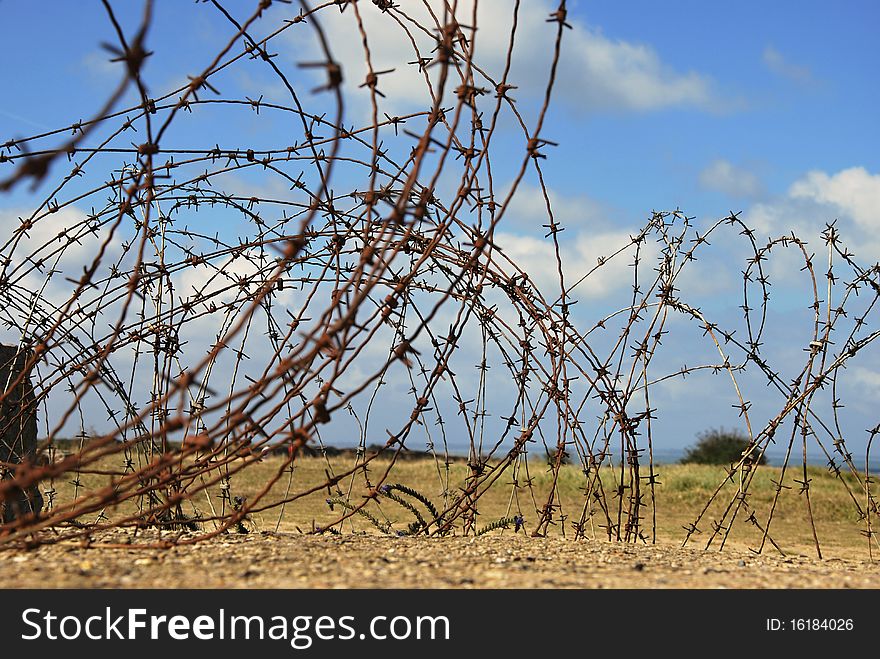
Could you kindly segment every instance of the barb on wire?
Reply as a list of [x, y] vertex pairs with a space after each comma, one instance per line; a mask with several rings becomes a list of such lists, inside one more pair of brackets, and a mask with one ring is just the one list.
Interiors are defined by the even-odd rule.
[[[362, 517], [382, 533], [392, 533], [399, 512], [412, 518], [404, 534], [476, 534], [527, 526], [533, 535], [558, 533], [628, 542], [654, 542], [657, 532], [658, 387], [707, 372], [725, 379], [751, 443], [686, 529], [684, 540], [723, 548], [740, 519], [781, 552], [771, 534], [787, 474], [795, 472], [816, 552], [822, 555], [806, 447], [819, 450], [849, 496], [871, 547], [876, 544], [877, 502], [870, 466], [874, 427], [863, 460], [846, 449], [837, 388], [844, 368], [878, 337], [870, 322], [880, 290], [878, 266], [860, 267], [832, 223], [824, 232], [827, 271], [804, 239], [788, 234], [762, 242], [736, 212], [702, 228], [682, 211], [656, 212], [623, 244], [610, 246], [594, 265], [573, 261], [541, 167], [565, 139], [548, 113], [570, 24], [564, 0], [540, 25], [550, 62], [539, 90], [514, 77], [520, 2], [510, 5], [510, 35], [486, 63], [475, 55], [490, 32], [508, 28], [481, 22], [480, 3], [393, 2], [255, 3], [248, 13], [216, 0], [196, 6], [228, 28], [198, 71], [180, 71], [181, 86], [161, 91], [142, 65], [162, 49], [150, 1], [132, 26], [104, 2], [118, 43], [106, 45], [124, 79], [92, 116], [37, 135], [11, 138], [0, 146], [0, 193], [33, 181], [35, 202], [0, 237], [0, 316], [8, 345], [0, 350], [3, 432], [0, 450], [0, 543], [38, 544], [91, 536], [107, 529], [160, 532], [153, 545], [184, 544], [282, 522], [313, 496], [324, 500], [336, 517], [310, 531], [342, 533]], [[790, 380], [763, 349], [770, 310], [770, 257], [784, 250], [799, 257], [811, 297], [812, 324], [801, 370]], [[716, 238], [746, 250], [740, 325], [727, 329], [683, 292], [688, 275]], [[543, 208], [539, 219], [550, 276], [516, 251], [503, 233], [531, 181]], [[759, 457], [774, 443], [787, 450], [769, 510], [757, 511], [748, 501]], [[623, 306], [591, 318], [581, 295], [594, 281], [631, 276]], [[669, 349], [682, 327], [698, 330], [715, 355], [705, 363], [670, 368]], [[393, 480], [398, 467], [421, 444], [433, 464], [429, 494]], [[745, 387], [757, 375], [778, 397], [774, 415], [757, 415]], [[489, 490], [509, 492], [508, 507], [485, 526], [477, 522]], [[584, 503], [572, 509], [558, 491], [574, 466]], [[339, 439], [357, 447], [344, 461], [332, 455]], [[398, 59], [390, 63], [383, 46], [393, 40]], [[455, 441], [468, 455], [457, 462]]]

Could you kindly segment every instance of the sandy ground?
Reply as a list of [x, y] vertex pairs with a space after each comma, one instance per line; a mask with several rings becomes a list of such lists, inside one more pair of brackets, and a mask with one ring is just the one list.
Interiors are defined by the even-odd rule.
[[554, 588], [880, 588], [880, 562], [832, 559], [824, 560], [799, 555], [757, 554], [733, 548], [719, 552], [665, 545], [639, 546], [516, 535], [473, 537], [415, 538], [362, 535], [328, 536], [258, 533], [223, 536], [196, 544], [165, 549], [81, 547], [78, 543], [46, 545], [30, 550], [8, 548], [0, 551], [0, 587], [5, 588]]

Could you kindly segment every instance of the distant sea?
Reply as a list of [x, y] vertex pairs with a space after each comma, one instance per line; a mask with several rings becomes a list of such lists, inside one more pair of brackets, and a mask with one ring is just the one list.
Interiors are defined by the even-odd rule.
[[[679, 463], [684, 456], [686, 448], [659, 448], [655, 447], [653, 451], [654, 463], [659, 465]], [[814, 447], [809, 448], [807, 458], [807, 464], [812, 466], [825, 467], [829, 466], [827, 460], [821, 452]], [[766, 451], [767, 464], [771, 466], [780, 466], [784, 463], [785, 455], [784, 450], [775, 449]], [[871, 473], [880, 473], [880, 446], [877, 451], [873, 452], [869, 465]], [[864, 453], [858, 454], [853, 452], [852, 457], [854, 465], [860, 472], [864, 470]], [[802, 453], [799, 449], [792, 453], [789, 462], [789, 467], [797, 466], [802, 464]], [[451, 446], [449, 452], [453, 456], [466, 456], [467, 452]], [[640, 462], [644, 465], [647, 461], [647, 451], [641, 454]], [[614, 454], [611, 459], [614, 464], [619, 464], [619, 454]], [[835, 460], [839, 467], [844, 467], [841, 459], [835, 455]]]
[[[654, 463], [659, 465], [679, 463], [684, 456], [686, 448], [659, 448], [655, 447], [653, 451]], [[807, 464], [812, 466], [827, 467], [828, 463], [823, 453], [814, 446], [808, 448]], [[767, 464], [771, 466], [780, 466], [784, 463], [785, 451], [774, 448], [766, 451]], [[880, 473], [880, 446], [872, 454], [869, 466], [871, 473]], [[859, 472], [864, 471], [864, 453], [853, 452], [852, 456], [853, 464]], [[789, 468], [802, 464], [802, 451], [798, 449], [793, 451], [789, 461]], [[449, 446], [449, 455], [457, 457], [467, 457], [467, 450], [454, 446]], [[644, 465], [647, 461], [647, 451], [641, 454], [640, 461]], [[619, 456], [616, 452], [612, 457], [613, 464], [619, 464]], [[838, 466], [843, 467], [843, 461], [833, 453]], [[534, 452], [535, 457], [539, 454]]]
[[[655, 464], [670, 464], [680, 462], [685, 453], [685, 449], [660, 449], [654, 448], [653, 455]], [[808, 465], [828, 467], [827, 460], [821, 452], [812, 447], [808, 450], [807, 461]], [[765, 454], [768, 464], [772, 466], [782, 466], [786, 452], [778, 450], [768, 450]], [[869, 465], [871, 473], [880, 471], [880, 453], [876, 457], [872, 455]], [[789, 466], [802, 464], [802, 451], [793, 451], [792, 455], [789, 460]], [[860, 471], [864, 470], [864, 455], [853, 454], [852, 458], [855, 466]], [[833, 454], [838, 465], [842, 467], [842, 460], [837, 455]]]

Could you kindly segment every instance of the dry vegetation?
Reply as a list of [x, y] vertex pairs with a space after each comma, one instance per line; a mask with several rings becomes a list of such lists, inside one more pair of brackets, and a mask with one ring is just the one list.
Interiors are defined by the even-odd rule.
[[[721, 468], [701, 465], [660, 465], [656, 492], [656, 540], [633, 544], [609, 542], [596, 512], [587, 522], [587, 540], [572, 541], [571, 522], [584, 510], [583, 477], [574, 465], [563, 466], [557, 485], [566, 524], [552, 527], [548, 537], [530, 537], [537, 516], [534, 502], [513, 485], [491, 487], [478, 502], [478, 529], [501, 517], [523, 514], [526, 530], [498, 529], [479, 536], [463, 536], [459, 526], [448, 537], [398, 536], [414, 517], [398, 504], [379, 495], [366, 508], [379, 522], [391, 522], [391, 534], [383, 534], [362, 515], [355, 515], [338, 526], [344, 533], [312, 533], [339, 519], [340, 505], [331, 510], [326, 499], [341, 492], [355, 502], [368, 495], [389, 465], [387, 459], [338, 482], [334, 490], [314, 492], [285, 505], [251, 513], [244, 526], [247, 533], [228, 533], [190, 545], [187, 541], [200, 535], [187, 530], [93, 531], [80, 540], [43, 544], [30, 550], [7, 547], [0, 562], [0, 581], [5, 587], [202, 588], [284, 587], [405, 588], [843, 588], [880, 588], [880, 564], [864, 560], [868, 549], [841, 484], [821, 469], [810, 469], [812, 499], [825, 560], [816, 559], [803, 502], [791, 474], [786, 477], [773, 537], [782, 552], [768, 544], [760, 556], [748, 548], [760, 545], [760, 533], [746, 519], [723, 552], [680, 546], [686, 524], [692, 521], [723, 474]], [[445, 487], [452, 492], [463, 485], [469, 471], [462, 461], [451, 463], [448, 470], [429, 459], [403, 460], [394, 465], [393, 480], [414, 487], [440, 505]], [[301, 458], [292, 474], [288, 469], [263, 501], [266, 506], [296, 494], [323, 476], [351, 469], [352, 458]], [[241, 472], [234, 496], [253, 497], [284, 463], [281, 458], [271, 456]], [[769, 507], [779, 468], [760, 467], [752, 486], [750, 504], [759, 511]], [[531, 476], [536, 495], [546, 494], [553, 473], [535, 461], [518, 464], [520, 478]], [[109, 475], [81, 474], [81, 487], [98, 487]], [[125, 503], [116, 510], [104, 510], [105, 522], [132, 512]], [[60, 505], [74, 493], [73, 483], [58, 484]], [[603, 480], [613, 487], [616, 473], [609, 468], [602, 471]], [[162, 550], [154, 545], [163, 537], [177, 542]], [[206, 502], [195, 502], [201, 512], [209, 507]], [[511, 472], [502, 482], [513, 482]]]
[[[381, 485], [401, 483], [423, 494], [442, 512], [464, 488], [470, 471], [464, 460], [451, 461], [448, 466], [438, 459], [397, 460], [389, 476], [390, 460], [380, 458], [330, 487], [303, 494], [328, 478], [350, 471], [355, 465], [354, 457], [337, 456], [330, 458], [310, 457], [298, 459], [293, 469], [284, 469], [284, 459], [270, 456], [236, 473], [230, 497], [245, 497], [250, 503], [269, 481], [278, 479], [245, 520], [243, 530], [309, 533], [328, 528], [348, 511], [339, 503], [328, 504], [328, 500], [342, 499], [358, 505]], [[726, 473], [722, 466], [669, 464], [657, 466], [656, 503], [644, 510], [645, 543], [680, 544], [685, 534], [684, 527], [693, 522]], [[544, 464], [536, 460], [516, 463], [500, 475], [495, 486], [488, 488], [475, 504], [478, 514], [472, 533], [499, 519], [521, 515], [525, 524], [519, 535], [531, 534], [552, 482], [553, 472]], [[861, 531], [853, 500], [838, 479], [819, 467], [808, 467], [813, 514], [825, 557], [868, 558], [868, 543]], [[770, 536], [784, 553], [816, 555], [803, 497], [800, 493], [800, 471], [789, 469], [782, 480], [783, 485]], [[586, 538], [598, 540], [609, 538], [603, 509], [593, 496], [593, 506], [585, 505], [584, 477], [577, 465], [563, 465], [556, 482], [558, 501], [566, 523], [551, 526], [549, 536], [573, 536], [573, 525], [583, 517]], [[755, 519], [762, 528], [780, 477], [780, 467], [760, 466], [749, 490], [748, 503], [755, 512]], [[393, 535], [406, 531], [414, 516], [409, 510], [379, 494], [364, 508]], [[737, 517], [732, 538], [725, 546], [758, 549], [763, 534], [745, 513]], [[220, 513], [220, 485], [184, 505], [184, 513], [193, 518], [210, 517], [211, 506]], [[737, 478], [727, 481], [723, 491], [704, 517], [694, 547], [712, 529], [712, 520], [720, 517], [726, 500], [738, 490]], [[383, 533], [365, 515], [355, 514], [325, 533]], [[114, 470], [109, 458], [96, 473], [79, 474], [80, 492], [97, 490], [108, 483]], [[135, 512], [134, 504], [124, 504], [115, 509], [105, 509], [82, 521], [111, 522]], [[606, 492], [613, 492], [619, 482], [619, 471], [608, 466], [599, 473]], [[75, 491], [74, 480], [56, 484], [58, 495], [56, 506], [70, 502]], [[513, 525], [489, 533], [512, 535]], [[203, 531], [213, 529], [213, 522], [198, 522]], [[856, 480], [845, 476], [854, 492], [859, 492]], [[768, 540], [764, 553], [779, 553]], [[450, 534], [461, 534], [461, 523]], [[419, 501], [404, 496], [419, 509]], [[532, 490], [522, 485], [531, 478]], [[279, 501], [294, 499], [281, 507]], [[651, 533], [652, 522], [656, 524], [656, 533]]]
[[[456, 586], [711, 585], [710, 574], [725, 573], [714, 585], [794, 585], [808, 571], [820, 586], [841, 585], [830, 567], [800, 556], [866, 560], [880, 556], [876, 487], [848, 450], [838, 380], [875, 340], [880, 266], [860, 266], [832, 222], [816, 237], [758, 236], [738, 213], [700, 223], [680, 210], [654, 212], [619, 244], [603, 244], [595, 263], [571, 263], [542, 165], [566, 137], [549, 109], [569, 22], [565, 0], [549, 15], [517, 1], [503, 27], [453, 3], [329, 2], [299, 9], [255, 1], [246, 13], [205, 2], [226, 30], [197, 70], [178, 71], [176, 89], [163, 89], [140, 68], [152, 49], [169, 51], [148, 1], [137, 19], [104, 3], [123, 80], [87, 120], [3, 143], [0, 193], [34, 186], [27, 213], [0, 238], [0, 313], [13, 355], [0, 399], [6, 406], [0, 480], [2, 574], [5, 585], [199, 586], [354, 585]], [[711, 373], [729, 383], [723, 409], [736, 409], [748, 431], [748, 446], [726, 480], [723, 468], [654, 464], [651, 452], [665, 440], [651, 419], [676, 418], [653, 392], [667, 380], [700, 388]], [[796, 258], [803, 286], [805, 344], [784, 345], [803, 360], [790, 363], [771, 347], [770, 257], [785, 250]], [[681, 285], [698, 257], [714, 265], [709, 239], [739, 253], [733, 267], [743, 291], [724, 303], [743, 313], [726, 323]], [[525, 194], [539, 202], [527, 218], [544, 236], [546, 250], [524, 259], [501, 236], [513, 229]], [[382, 444], [379, 456], [302, 457], [327, 436]], [[472, 462], [397, 458], [424, 431], [431, 447], [468, 446]], [[529, 35], [551, 60], [538, 80], [520, 80], [511, 64]], [[64, 460], [37, 461], [37, 416], [44, 448], [73, 435], [86, 445]], [[618, 280], [608, 307], [574, 306], [592, 281]], [[408, 116], [394, 116], [393, 90], [412, 79], [422, 101]], [[752, 463], [776, 442], [798, 455], [785, 471]], [[371, 49], [396, 41], [407, 55], [388, 70], [374, 70]], [[493, 33], [502, 47], [495, 67], [474, 61], [475, 45]], [[877, 585], [874, 564], [846, 563], [853, 585]], [[366, 73], [360, 110], [353, 112], [352, 70]], [[750, 565], [768, 569], [753, 580], [729, 581], [730, 571]], [[342, 62], [332, 51], [350, 35], [363, 48]], [[807, 446], [836, 472], [807, 468]], [[256, 92], [235, 83], [263, 67]], [[550, 278], [535, 275], [536, 259], [548, 258]], [[773, 409], [754, 409], [747, 395], [766, 397]], [[542, 443], [550, 462], [525, 457]], [[297, 461], [260, 453], [280, 447]], [[620, 578], [624, 566], [651, 579]]]

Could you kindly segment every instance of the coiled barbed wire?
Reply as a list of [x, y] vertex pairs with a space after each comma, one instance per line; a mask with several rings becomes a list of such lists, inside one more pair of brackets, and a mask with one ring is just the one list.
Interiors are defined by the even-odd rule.
[[[662, 383], [707, 370], [727, 377], [751, 443], [686, 531], [685, 544], [706, 528], [706, 547], [724, 545], [741, 515], [762, 530], [761, 551], [768, 542], [785, 471], [799, 469], [808, 519], [819, 554], [807, 472], [807, 438], [821, 450], [857, 512], [872, 552], [878, 510], [869, 467], [873, 428], [863, 464], [848, 451], [838, 415], [837, 381], [842, 369], [878, 336], [870, 322], [878, 294], [878, 267], [860, 267], [832, 223], [824, 231], [827, 271], [819, 271], [805, 241], [792, 234], [762, 244], [736, 212], [699, 231], [683, 211], [654, 212], [642, 229], [592, 264], [570, 264], [541, 163], [560, 138], [548, 113], [568, 27], [565, 1], [541, 19], [550, 59], [541, 87], [522, 103], [511, 97], [522, 5], [509, 2], [510, 32], [494, 70], [479, 63], [481, 36], [500, 27], [480, 24], [478, 2], [260, 2], [247, 11], [213, 0], [203, 6], [227, 22], [233, 34], [183, 86], [153, 97], [143, 69], [149, 58], [154, 6], [147, 0], [138, 24], [124, 25], [108, 1], [103, 4], [119, 43], [108, 47], [124, 71], [122, 81], [92, 117], [34, 136], [10, 139], [0, 147], [0, 190], [39, 189], [39, 200], [2, 233], [1, 319], [16, 344], [4, 372], [4, 442], [0, 543], [52, 543], [110, 528], [187, 530], [157, 544], [188, 544], [241, 528], [254, 515], [275, 510], [279, 526], [288, 506], [381, 464], [363, 500], [338, 490], [327, 500], [341, 506], [339, 518], [314, 532], [337, 532], [357, 513], [388, 534], [392, 528], [369, 511], [407, 448], [421, 438], [436, 466], [443, 504], [394, 486], [422, 503], [433, 519], [416, 514], [413, 534], [481, 533], [524, 523], [519, 510], [509, 510], [495, 526], [476, 528], [479, 501], [491, 487], [529, 491], [535, 508], [534, 535], [568, 527], [582, 539], [594, 517], [608, 540], [634, 542], [656, 540], [654, 408], [651, 393]], [[798, 253], [813, 301], [812, 335], [800, 373], [789, 382], [761, 349], [768, 317], [770, 276], [764, 265], [772, 250]], [[680, 294], [685, 273], [715, 238], [739, 242], [749, 255], [742, 277], [743, 323], [738, 336]], [[499, 234], [515, 209], [525, 181], [536, 180], [556, 281], [535, 281], [534, 264], [515, 260]], [[596, 320], [573, 308], [585, 286], [622, 261], [633, 269], [627, 303]], [[349, 469], [327, 461], [326, 478], [293, 487], [293, 464], [325, 436], [357, 438], [357, 458]], [[715, 362], [670, 369], [661, 356], [665, 337], [681, 319], [700, 330], [719, 356]], [[758, 458], [776, 441], [787, 449], [773, 504], [760, 521], [747, 499]], [[739, 381], [757, 372], [783, 401], [774, 417], [755, 419]], [[221, 93], [233, 72], [257, 65], [274, 83], [273, 93], [244, 97]], [[580, 465], [586, 502], [580, 511], [562, 511], [556, 480], [569, 460]], [[364, 82], [352, 85], [345, 64], [333, 56], [341, 20], [358, 36]], [[241, 472], [278, 450], [284, 456], [260, 490], [246, 499], [234, 493]], [[549, 455], [550, 487], [538, 501], [529, 472], [529, 457], [539, 442]], [[467, 479], [459, 492], [450, 486], [451, 434], [467, 440]], [[376, 70], [375, 44], [395, 37], [409, 50], [393, 69]], [[394, 98], [397, 76], [419, 84], [420, 106]], [[41, 417], [40, 463], [22, 428]], [[257, 126], [258, 141], [228, 131], [245, 115]], [[57, 500], [55, 483], [72, 482], [72, 499]], [[831, 419], [816, 396], [831, 387]], [[71, 434], [77, 437], [63, 458], [52, 453]], [[104, 487], [85, 486], [83, 475], [107, 477]], [[284, 496], [266, 496], [287, 480]]]

